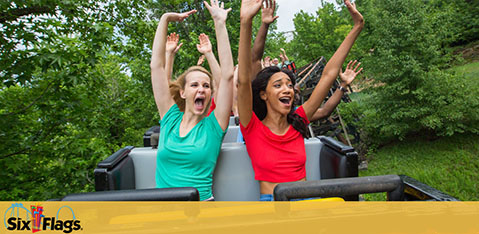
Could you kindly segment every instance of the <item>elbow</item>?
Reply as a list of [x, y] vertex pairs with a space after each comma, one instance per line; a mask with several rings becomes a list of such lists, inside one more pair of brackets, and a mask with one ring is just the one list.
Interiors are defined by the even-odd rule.
[[339, 74], [339, 68], [337, 69], [326, 69], [325, 67], [325, 70], [322, 75], [321, 79], [326, 78], [328, 80], [333, 80], [337, 78]]
[[222, 77], [224, 77], [222, 78], [228, 81], [233, 80], [234, 75], [234, 71], [230, 71], [223, 73]]
[[157, 68], [158, 66], [156, 63], [150, 62], [150, 69], [153, 70]]
[[158, 61], [154, 59], [152, 59], [150, 63], [150, 69], [153, 70], [158, 70], [159, 68], [164, 67], [164, 63], [163, 65]]

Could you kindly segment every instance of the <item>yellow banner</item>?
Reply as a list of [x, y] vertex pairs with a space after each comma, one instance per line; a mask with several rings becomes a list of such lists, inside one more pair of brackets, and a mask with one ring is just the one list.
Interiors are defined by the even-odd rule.
[[0, 202], [0, 212], [4, 214], [0, 229], [0, 233], [157, 233], [259, 233], [288, 233], [292, 234], [307, 233], [465, 233], [479, 233], [479, 202], [337, 202], [299, 201], [301, 202]]

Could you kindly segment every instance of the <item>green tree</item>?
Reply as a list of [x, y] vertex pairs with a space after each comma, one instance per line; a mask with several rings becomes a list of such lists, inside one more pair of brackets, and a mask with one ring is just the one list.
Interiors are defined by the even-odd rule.
[[[342, 42], [353, 25], [349, 13], [342, 3], [338, 0], [337, 5], [341, 6], [338, 10], [334, 3], [328, 3], [322, 2], [322, 6], [316, 12], [316, 14], [310, 14], [302, 11], [296, 14], [294, 20], [295, 29], [294, 36], [289, 46], [289, 50], [293, 52], [291, 56], [295, 58], [299, 66], [304, 65], [322, 56], [323, 56], [327, 59], [331, 57]], [[354, 46], [349, 57], [353, 58], [357, 58], [359, 53], [357, 46]]]
[[0, 37], [0, 62], [2, 82], [0, 86], [0, 166], [5, 169], [0, 172], [0, 200], [42, 200], [60, 196], [70, 192], [93, 191], [92, 172], [95, 164], [125, 144], [139, 144], [142, 131], [154, 122], [152, 107], [150, 99], [145, 97], [142, 84], [127, 75], [131, 70], [125, 66], [127, 60], [113, 50], [123, 38], [125, 34], [117, 33], [120, 27], [111, 14], [111, 9], [133, 12], [130, 3], [119, 1], [14, 1], [9, 3], [1, 2], [0, 7], [0, 29], [2, 33]]
[[470, 95], [474, 88], [467, 85], [465, 80], [440, 69], [451, 60], [451, 56], [443, 46], [441, 34], [444, 29], [437, 28], [434, 21], [434, 13], [437, 9], [422, 2], [410, 0], [390, 2], [371, 0], [366, 3], [368, 11], [365, 17], [369, 23], [367, 40], [366, 44], [371, 46], [371, 52], [363, 60], [364, 68], [376, 83], [369, 91], [371, 96], [365, 100], [364, 106], [368, 106], [364, 112], [363, 127], [374, 141], [379, 142], [390, 139], [403, 138], [410, 134], [418, 134], [451, 135], [456, 132], [470, 131], [477, 132], [477, 121], [479, 117], [476, 111], [467, 108], [477, 108], [478, 100]]

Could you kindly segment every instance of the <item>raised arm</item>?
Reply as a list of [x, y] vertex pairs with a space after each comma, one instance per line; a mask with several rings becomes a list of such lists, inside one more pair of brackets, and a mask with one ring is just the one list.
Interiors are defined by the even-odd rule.
[[281, 53], [281, 59], [282, 59], [281, 63], [282, 61], [282, 66], [284, 66], [286, 62], [289, 62], [289, 58], [288, 58], [284, 49], [282, 48], [280, 48], [281, 52], [280, 55]]
[[170, 94], [169, 89], [167, 73], [165, 70], [165, 50], [166, 44], [168, 23], [171, 21], [182, 21], [190, 15], [196, 12], [196, 9], [188, 12], [182, 13], [165, 13], [161, 18], [154, 39], [152, 52], [152, 56], [150, 64], [151, 72], [152, 85], [155, 101], [161, 118], [174, 103], [174, 101]]
[[268, 56], [266, 56], [264, 60], [264, 67], [263, 68], [271, 66], [271, 58]]
[[351, 4], [349, 0], [344, 0], [345, 3], [353, 19], [354, 23], [353, 29], [349, 32], [345, 39], [324, 68], [322, 75], [311, 96], [303, 105], [304, 110], [308, 118], [311, 119], [316, 111], [320, 106], [327, 94], [336, 77], [337, 77], [341, 67], [355, 41], [359, 35], [361, 31], [364, 26], [364, 21], [362, 15], [356, 10], [355, 4]]
[[275, 16], [274, 14], [276, 6], [276, 0], [265, 0], [266, 6], [262, 6], [262, 23], [259, 29], [254, 42], [252, 53], [252, 58], [253, 80], [262, 68], [261, 61], [264, 53], [265, 43], [269, 27], [269, 25], [275, 21], [279, 16]]
[[198, 58], [197, 65], [197, 66], [201, 66], [204, 62], [205, 57], [203, 54]]
[[175, 33], [171, 33], [167, 38], [166, 45], [166, 65], [165, 70], [167, 73], [168, 81], [171, 81], [172, 77], [174, 60], [176, 54], [181, 47], [183, 43], [178, 44], [179, 40], [179, 35]]
[[240, 15], [240, 35], [239, 48], [238, 93], [238, 110], [240, 118], [240, 121], [243, 126], [247, 126], [252, 116], [252, 92], [251, 81], [253, 76], [251, 67], [252, 67], [251, 45], [252, 29], [252, 24], [253, 18], [259, 11], [262, 5], [262, 0], [242, 0]]
[[347, 86], [350, 85], [357, 75], [361, 72], [363, 68], [358, 70], [361, 63], [357, 63], [357, 60], [353, 61], [350, 61], [347, 66], [345, 71], [340, 73], [339, 75], [341, 79], [340, 88], [336, 89], [334, 93], [322, 107], [318, 109], [310, 119], [310, 123], [311, 122], [328, 117], [330, 115], [340, 102], [343, 95], [346, 90]]
[[227, 129], [229, 122], [229, 118], [232, 106], [233, 96], [233, 76], [234, 68], [233, 61], [228, 34], [226, 27], [226, 23], [227, 15], [231, 8], [224, 10], [224, 3], [219, 4], [218, 0], [210, 0], [211, 5], [206, 2], [204, 2], [214, 21], [217, 41], [218, 48], [218, 52], [221, 74], [221, 80], [219, 83], [215, 101], [216, 105], [216, 108], [214, 112], [216, 119], [223, 130]]
[[[212, 50], [212, 46], [208, 36], [203, 33], [199, 35], [199, 44], [197, 44], [197, 48], [200, 53], [207, 59], [210, 69], [214, 79], [214, 87], [216, 91], [218, 90], [221, 77], [221, 69], [219, 64]], [[216, 94], [219, 92], [215, 92], [214, 95], [215, 100], [217, 98]]]

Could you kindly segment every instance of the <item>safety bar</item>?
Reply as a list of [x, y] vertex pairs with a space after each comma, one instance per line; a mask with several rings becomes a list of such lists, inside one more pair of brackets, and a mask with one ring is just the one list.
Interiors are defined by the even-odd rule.
[[125, 190], [115, 190], [84, 193], [70, 194], [62, 198], [61, 201], [199, 201], [199, 193], [196, 188], [190, 187], [182, 187], [180, 188], [161, 188], [147, 189]]
[[401, 179], [398, 175], [385, 175], [383, 176], [353, 177], [349, 178], [328, 179], [312, 181], [310, 181], [283, 183], [276, 186], [274, 190], [274, 201], [288, 201], [292, 199], [316, 197], [341, 197], [345, 198], [349, 196], [370, 193], [387, 192], [387, 198], [391, 201], [404, 201], [404, 185]]

